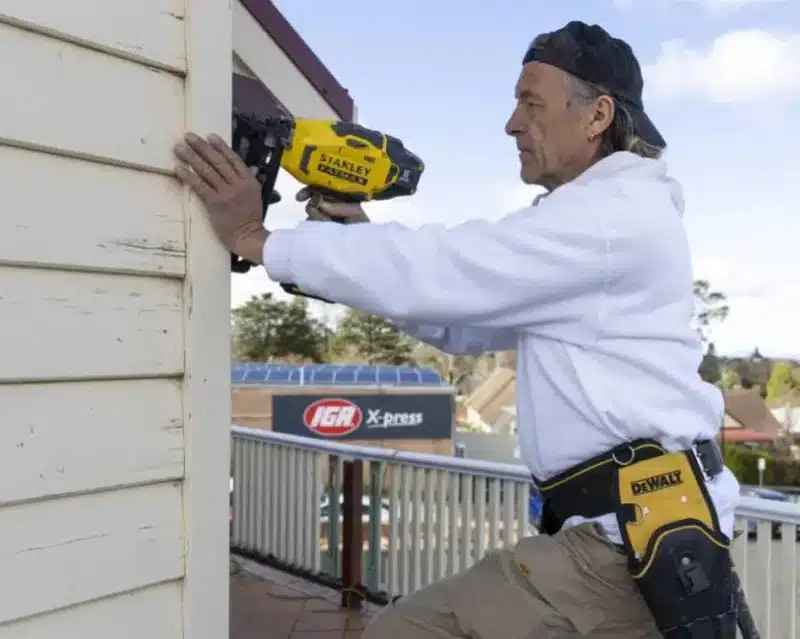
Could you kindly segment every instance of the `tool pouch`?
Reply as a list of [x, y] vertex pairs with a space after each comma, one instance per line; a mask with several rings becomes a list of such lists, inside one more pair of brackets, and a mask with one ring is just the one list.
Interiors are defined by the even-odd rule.
[[703, 472], [693, 451], [680, 451], [625, 465], [619, 462], [614, 489], [619, 501], [617, 517], [628, 559], [629, 569], [663, 636], [669, 639], [734, 639], [736, 635], [735, 585], [730, 550], [730, 541], [721, 531], [716, 513], [707, 491]]

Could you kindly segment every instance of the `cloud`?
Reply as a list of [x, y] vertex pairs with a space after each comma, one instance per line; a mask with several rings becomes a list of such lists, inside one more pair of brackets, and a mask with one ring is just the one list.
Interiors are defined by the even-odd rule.
[[647, 97], [656, 99], [701, 98], [715, 103], [730, 104], [739, 103], [754, 104], [766, 102], [787, 102], [800, 97], [800, 33], [775, 33], [754, 29], [730, 31], [720, 36], [704, 49], [693, 49], [680, 40], [664, 42], [654, 63], [643, 67]]
[[800, 335], [795, 328], [800, 322], [800, 298], [794, 295], [781, 274], [787, 268], [785, 263], [771, 263], [756, 270], [741, 264], [739, 260], [706, 255], [695, 260], [695, 278], [708, 280], [713, 290], [722, 291], [726, 296], [730, 311], [728, 318], [720, 325], [715, 326], [709, 334], [720, 352], [725, 354], [750, 353], [756, 346], [767, 356], [800, 356]]
[[731, 295], [729, 299], [730, 315], [722, 324], [713, 328], [710, 335], [720, 353], [724, 354], [747, 353], [758, 347], [761, 352], [767, 356], [800, 357], [800, 337], [795, 329], [800, 321], [800, 309], [797, 304], [784, 297], [769, 296], [755, 300]]
[[786, 2], [788, 0], [681, 0], [684, 2], [693, 2], [696, 4], [700, 4], [711, 10], [733, 10], [752, 5], [775, 4]]
[[[680, 4], [690, 4], [700, 6], [711, 13], [719, 13], [727, 11], [734, 11], [748, 6], [770, 4], [779, 4], [787, 2], [789, 0], [661, 0], [660, 6]], [[656, 0], [613, 0], [614, 6], [621, 10], [627, 10], [636, 7], [646, 6], [651, 7]]]

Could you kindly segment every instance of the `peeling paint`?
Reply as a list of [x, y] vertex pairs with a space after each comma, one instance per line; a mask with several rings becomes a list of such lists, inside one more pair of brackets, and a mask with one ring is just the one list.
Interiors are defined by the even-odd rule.
[[165, 11], [160, 12], [164, 15], [165, 15], [169, 16], [179, 21], [182, 21], [186, 18], [182, 15], [171, 12]]
[[110, 242], [110, 244], [123, 248], [150, 252], [166, 256], [185, 257], [186, 253], [183, 249], [176, 247], [174, 242], [165, 242], [156, 245], [152, 244], [145, 238], [133, 240], [117, 240]]

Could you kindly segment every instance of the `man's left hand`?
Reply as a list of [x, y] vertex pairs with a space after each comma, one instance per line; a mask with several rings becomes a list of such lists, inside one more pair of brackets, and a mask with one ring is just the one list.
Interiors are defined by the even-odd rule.
[[176, 168], [176, 174], [204, 203], [211, 223], [220, 241], [232, 252], [256, 264], [262, 264], [263, 249], [268, 233], [263, 227], [261, 217], [262, 212], [261, 185], [241, 159], [219, 136], [211, 135], [207, 140], [193, 133], [187, 133], [183, 142], [176, 145], [174, 152], [183, 163]]

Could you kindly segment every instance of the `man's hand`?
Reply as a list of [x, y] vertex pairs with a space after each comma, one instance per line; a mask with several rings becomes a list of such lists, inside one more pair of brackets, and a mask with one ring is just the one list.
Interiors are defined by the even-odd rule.
[[308, 219], [316, 221], [341, 221], [347, 224], [365, 223], [370, 221], [360, 204], [336, 201], [327, 196], [323, 196], [309, 187], [305, 187], [297, 193], [296, 198], [299, 202], [307, 202], [305, 209]]
[[187, 133], [184, 142], [177, 145], [173, 151], [183, 163], [176, 168], [176, 175], [196, 193], [206, 207], [210, 221], [220, 241], [232, 252], [256, 264], [263, 263], [263, 249], [268, 233], [263, 227], [261, 219], [262, 210], [261, 185], [236, 153], [218, 136], [212, 135], [206, 140], [192, 133]]

